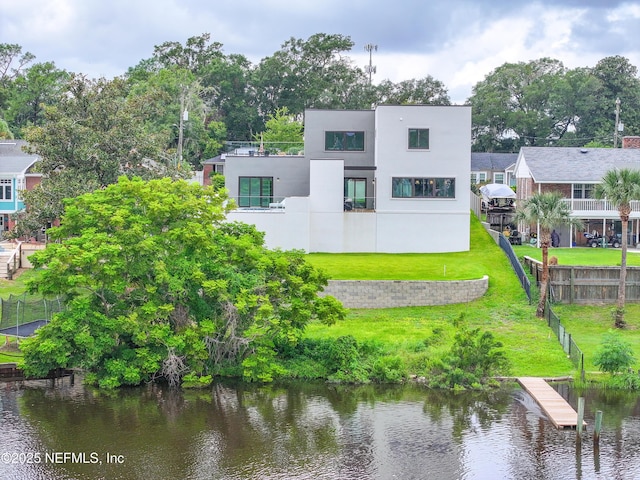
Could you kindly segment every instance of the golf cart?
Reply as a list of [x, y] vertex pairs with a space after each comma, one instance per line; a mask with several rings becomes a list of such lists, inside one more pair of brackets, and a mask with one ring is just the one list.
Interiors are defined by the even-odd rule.
[[619, 234], [612, 235], [607, 238], [604, 237], [597, 232], [590, 233], [586, 232], [582, 234], [587, 240], [587, 246], [594, 248], [601, 247], [608, 247], [619, 248], [621, 245], [621, 235]]

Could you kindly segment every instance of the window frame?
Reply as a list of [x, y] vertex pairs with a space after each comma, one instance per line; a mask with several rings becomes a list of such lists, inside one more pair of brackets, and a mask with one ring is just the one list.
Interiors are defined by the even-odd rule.
[[[392, 177], [391, 194], [392, 198], [405, 199], [456, 199], [455, 190], [455, 185], [456, 181], [455, 177]], [[445, 188], [445, 192], [451, 188], [452, 195], [440, 195], [439, 192], [443, 190], [438, 185]]]
[[[238, 208], [268, 208], [269, 204], [273, 202], [273, 176], [240, 176], [238, 179]], [[243, 194], [243, 181], [245, 181], [248, 180], [248, 192]], [[258, 196], [254, 190], [256, 179], [258, 182], [257, 190]], [[265, 187], [269, 187], [267, 189], [268, 193], [265, 195]], [[256, 203], [255, 199], [259, 200]]]
[[[324, 151], [329, 152], [334, 152], [338, 151], [343, 152], [365, 152], [365, 131], [353, 130], [326, 130], [324, 133]], [[348, 144], [349, 136], [353, 134], [353, 148], [345, 148]], [[341, 144], [336, 148], [332, 147], [328, 149], [328, 145], [332, 143], [335, 147], [338, 141]], [[358, 143], [359, 136], [362, 140]], [[341, 140], [338, 139], [341, 135]]]
[[[408, 150], [413, 151], [425, 151], [430, 149], [430, 129], [423, 127], [409, 127], [407, 131], [407, 146]], [[421, 136], [420, 132], [426, 132], [426, 146], [420, 144], [422, 143], [420, 138]], [[415, 132], [414, 137], [416, 137], [415, 146], [412, 143], [412, 132]]]
[[0, 201], [13, 201], [14, 197], [13, 196], [13, 183], [12, 179], [0, 178]]
[[[595, 184], [587, 183], [576, 183], [572, 185], [572, 195], [574, 199], [594, 199], [593, 193], [595, 188]], [[580, 192], [580, 196], [576, 196], [576, 192]]]

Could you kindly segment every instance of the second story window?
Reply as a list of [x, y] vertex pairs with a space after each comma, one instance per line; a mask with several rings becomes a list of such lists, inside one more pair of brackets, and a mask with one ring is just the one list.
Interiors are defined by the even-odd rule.
[[409, 128], [408, 133], [408, 149], [419, 149], [424, 150], [429, 149], [429, 129]]
[[12, 200], [12, 180], [10, 179], [0, 179], [0, 200]]
[[364, 132], [360, 131], [325, 131], [325, 151], [364, 151]]
[[578, 199], [586, 199], [593, 198], [593, 194], [594, 184], [573, 184], [573, 198]]

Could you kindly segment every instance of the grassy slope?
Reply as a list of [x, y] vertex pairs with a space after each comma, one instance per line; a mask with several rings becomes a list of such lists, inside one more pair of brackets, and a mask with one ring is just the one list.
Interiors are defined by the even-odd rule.
[[[554, 310], [585, 355], [585, 370], [593, 372], [598, 370], [593, 363], [593, 355], [601, 343], [604, 334], [610, 330], [614, 330], [611, 310], [615, 305], [567, 305], [555, 304]], [[556, 256], [560, 265], [594, 265], [619, 266], [621, 261], [621, 250], [612, 248], [555, 248], [550, 250], [549, 256]], [[640, 303], [627, 303], [625, 310], [626, 329], [620, 332], [624, 340], [630, 343], [635, 353], [636, 359], [640, 361]], [[530, 246], [513, 247], [519, 256], [528, 256], [541, 261], [541, 250]], [[627, 266], [640, 266], [640, 252], [636, 249], [628, 249]], [[640, 368], [639, 361], [635, 368]]]
[[[385, 345], [390, 353], [398, 354], [415, 369], [419, 369], [429, 352], [424, 350], [424, 340], [431, 336], [434, 329], [441, 329], [437, 336], [440, 340], [436, 348], [446, 349], [452, 340], [455, 330], [453, 323], [462, 316], [470, 328], [478, 327], [490, 331], [503, 343], [513, 366], [511, 374], [516, 375], [557, 376], [574, 374], [573, 367], [545, 323], [535, 317], [534, 307], [530, 305], [505, 256], [477, 220], [472, 216], [470, 252], [444, 255], [432, 254], [400, 256], [401, 271], [412, 272], [403, 277], [388, 273], [397, 267], [387, 262], [387, 255], [329, 255], [317, 254], [309, 255], [310, 262], [326, 270], [332, 278], [385, 279], [442, 279], [443, 264], [447, 265], [447, 278], [478, 278], [485, 274], [490, 275], [489, 290], [483, 298], [468, 304], [372, 310], [365, 309], [351, 310], [345, 321], [331, 327], [315, 324], [309, 326], [307, 334], [311, 338], [334, 337], [350, 334], [359, 340], [375, 340]], [[360, 269], [359, 265], [366, 261], [367, 269]], [[411, 263], [418, 265], [412, 270]], [[454, 273], [465, 271], [464, 275]]]

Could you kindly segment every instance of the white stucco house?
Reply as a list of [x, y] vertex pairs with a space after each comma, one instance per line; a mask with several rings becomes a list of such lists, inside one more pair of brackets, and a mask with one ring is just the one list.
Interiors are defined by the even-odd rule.
[[299, 249], [309, 252], [356, 252], [417, 253], [467, 251], [470, 245], [470, 188], [471, 106], [432, 106], [412, 105], [408, 106], [379, 106], [372, 110], [309, 110], [305, 112], [304, 155], [291, 156], [266, 155], [255, 152], [229, 154], [205, 163], [204, 178], [208, 180], [210, 171], [224, 172], [225, 186], [239, 207], [228, 215], [228, 219], [253, 224], [266, 233], [265, 240], [269, 248]]

